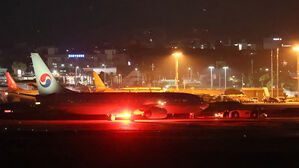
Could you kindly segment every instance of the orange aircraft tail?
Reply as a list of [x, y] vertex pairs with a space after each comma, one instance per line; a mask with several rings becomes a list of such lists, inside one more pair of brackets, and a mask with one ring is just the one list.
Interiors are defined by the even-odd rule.
[[14, 80], [11, 76], [9, 72], [6, 72], [6, 76], [8, 87], [10, 90], [19, 90], [20, 89]]

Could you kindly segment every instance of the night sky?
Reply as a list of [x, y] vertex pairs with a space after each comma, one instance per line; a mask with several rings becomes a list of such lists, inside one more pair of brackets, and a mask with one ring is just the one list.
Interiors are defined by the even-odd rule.
[[128, 39], [136, 33], [147, 29], [154, 30], [166, 35], [170, 39], [182, 39], [195, 32], [202, 36], [208, 40], [225, 38], [240, 39], [245, 38], [251, 40], [260, 40], [264, 37], [278, 35], [287, 38], [295, 38], [299, 37], [299, 0], [238, 0], [146, 0], [84, 0], [80, 1], [72, 0], [54, 0], [46, 1], [10, 0], [0, 4], [0, 20], [0, 45], [5, 47], [12, 44], [25, 42], [40, 45], [53, 45], [70, 44], [68, 45], [93, 44], [108, 41], [113, 41], [115, 42]]

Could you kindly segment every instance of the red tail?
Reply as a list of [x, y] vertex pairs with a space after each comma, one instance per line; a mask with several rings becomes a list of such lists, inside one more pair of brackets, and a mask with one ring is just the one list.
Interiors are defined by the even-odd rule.
[[6, 76], [8, 87], [10, 90], [18, 90], [19, 88], [14, 80], [11, 76], [9, 72], [6, 72]]

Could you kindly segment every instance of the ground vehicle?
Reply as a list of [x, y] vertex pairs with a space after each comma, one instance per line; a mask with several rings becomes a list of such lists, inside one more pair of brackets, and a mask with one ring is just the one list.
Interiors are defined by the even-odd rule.
[[280, 100], [277, 98], [271, 97], [267, 97], [263, 99], [263, 102], [266, 103], [280, 103]]
[[206, 116], [212, 116], [218, 118], [254, 118], [267, 117], [266, 114], [263, 113], [264, 109], [263, 107], [259, 105], [245, 104], [240, 103], [236, 102], [218, 102], [214, 103], [211, 103], [207, 109], [202, 112], [203, 115]]
[[278, 99], [280, 103], [285, 103], [286, 101], [286, 97], [277, 97], [277, 99]]
[[251, 100], [254, 104], [255, 103], [259, 102], [258, 98], [256, 97], [252, 97]]
[[297, 98], [293, 97], [287, 97], [285, 100], [285, 102], [296, 102], [297, 100]]
[[215, 112], [215, 117], [218, 118], [258, 118], [259, 112], [255, 110], [227, 110], [222, 112], [216, 113]]

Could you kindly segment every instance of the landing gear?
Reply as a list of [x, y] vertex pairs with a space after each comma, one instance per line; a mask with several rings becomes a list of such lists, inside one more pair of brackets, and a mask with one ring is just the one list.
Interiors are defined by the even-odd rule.
[[107, 117], [108, 121], [115, 121], [116, 120], [116, 116], [112, 114], [107, 114]]
[[131, 112], [130, 121], [133, 121], [131, 122], [135, 121], [135, 117], [134, 112]]
[[167, 115], [167, 119], [174, 119], [175, 117], [174, 113], [169, 114]]
[[194, 119], [195, 117], [195, 113], [191, 113], [193, 112], [189, 113], [189, 119]]
[[228, 119], [229, 117], [229, 112], [224, 112], [223, 117], [224, 118]]
[[234, 119], [239, 118], [239, 113], [236, 111], [234, 111], [233, 113], [232, 111], [231, 118], [236, 118]]
[[258, 112], [254, 111], [250, 114], [250, 118], [254, 119], [258, 118]]

